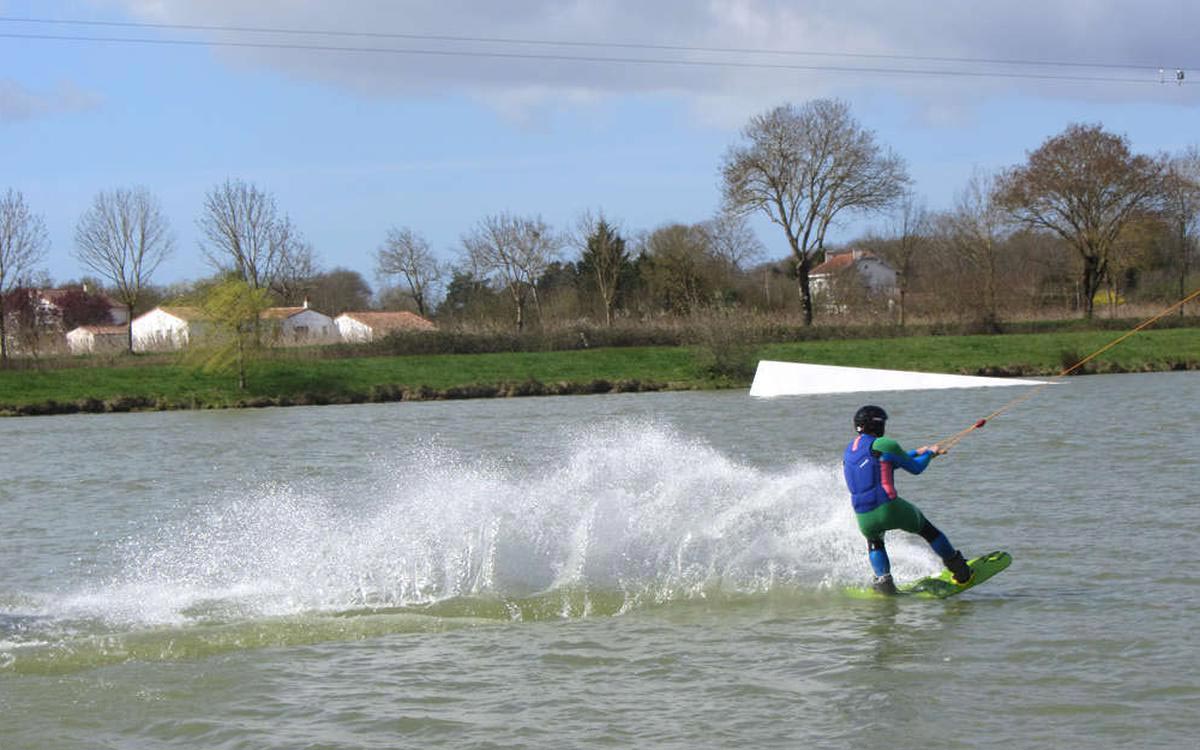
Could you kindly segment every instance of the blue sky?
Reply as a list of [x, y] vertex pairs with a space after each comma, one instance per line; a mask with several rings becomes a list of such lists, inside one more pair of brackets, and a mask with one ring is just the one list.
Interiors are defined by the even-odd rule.
[[[72, 256], [74, 224], [99, 190], [142, 184], [160, 198], [173, 228], [177, 247], [154, 280], [165, 284], [207, 275], [195, 222], [206, 192], [229, 177], [245, 179], [270, 192], [314, 246], [323, 266], [356, 269], [374, 285], [374, 254], [390, 226], [408, 226], [425, 235], [442, 258], [455, 260], [460, 236], [485, 216], [503, 211], [534, 216], [565, 230], [583, 210], [602, 210], [632, 234], [671, 222], [703, 222], [720, 208], [718, 169], [722, 155], [751, 116], [778, 104], [828, 96], [846, 99], [860, 122], [907, 161], [917, 191], [932, 209], [949, 208], [974, 169], [1007, 167], [1072, 122], [1099, 122], [1143, 152], [1172, 152], [1200, 142], [1199, 69], [1188, 69], [1199, 12], [1181, 3], [1026, 2], [929, 4], [882, 2], [543, 0], [413, 2], [370, 0], [48, 0], [0, 0], [0, 187], [17, 189], [46, 222], [52, 244], [42, 267], [60, 283], [84, 273]], [[417, 54], [36, 39], [32, 35], [406, 48], [454, 54]], [[419, 39], [186, 30], [179, 25], [420, 35]], [[771, 258], [788, 254], [779, 231], [761, 219], [753, 223]], [[848, 219], [833, 239], [847, 241], [883, 218]], [[84, 26], [13, 19], [167, 24], [177, 28]], [[1158, 84], [1157, 67], [1185, 69], [1186, 85]], [[643, 62], [669, 60], [734, 63], [727, 66]], [[616, 63], [562, 58], [621, 57]], [[745, 63], [793, 66], [748, 69]], [[748, 50], [817, 53], [785, 55]]]

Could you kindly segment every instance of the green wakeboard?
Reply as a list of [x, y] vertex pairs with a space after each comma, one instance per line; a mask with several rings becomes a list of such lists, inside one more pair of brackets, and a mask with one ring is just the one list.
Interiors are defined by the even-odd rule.
[[[968, 564], [975, 574], [965, 584], [958, 584], [953, 581], [951, 573], [944, 569], [939, 575], [925, 578], [898, 587], [897, 595], [942, 599], [954, 596], [982, 583], [1009, 567], [1012, 561], [1011, 555], [1003, 551], [995, 551], [970, 560]], [[870, 588], [853, 587], [846, 590], [850, 595], [861, 598], [888, 597]]]

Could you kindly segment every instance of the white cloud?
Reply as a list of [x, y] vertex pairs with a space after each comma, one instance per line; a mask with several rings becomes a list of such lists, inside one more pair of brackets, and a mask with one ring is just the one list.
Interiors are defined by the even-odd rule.
[[29, 120], [64, 113], [84, 111], [98, 107], [102, 101], [99, 96], [81, 89], [71, 82], [61, 82], [51, 91], [41, 92], [29, 89], [13, 79], [0, 79], [0, 122]]
[[[958, 122], [968, 117], [962, 103], [993, 94], [1026, 93], [1053, 99], [1146, 100], [1163, 98], [1155, 67], [1180, 68], [1191, 53], [1193, 30], [1200, 20], [1200, 5], [1154, 0], [1138, 3], [1061, 0], [941, 3], [886, 3], [864, 0], [654, 0], [508, 0], [504, 2], [454, 0], [398, 2], [303, 0], [116, 0], [133, 18], [149, 22], [369, 33], [377, 36], [262, 34], [229, 31], [188, 33], [188, 38], [289, 45], [407, 50], [393, 53], [305, 49], [217, 48], [220, 58], [239, 65], [265, 66], [297, 78], [319, 81], [374, 96], [464, 94], [486, 101], [511, 118], [550, 102], [632, 94], [664, 94], [689, 98], [704, 119], [716, 122], [779, 102], [829, 95], [850, 97], [859, 92], [901, 92], [932, 122]], [[1038, 79], [1034, 76], [1145, 79], [1145, 84]], [[1013, 61], [1070, 61], [1098, 66], [1017, 64]], [[1193, 86], [1169, 94], [1176, 100], [1194, 102]], [[946, 75], [905, 74], [904, 70], [940, 71]], [[594, 43], [635, 45], [597, 48]]]

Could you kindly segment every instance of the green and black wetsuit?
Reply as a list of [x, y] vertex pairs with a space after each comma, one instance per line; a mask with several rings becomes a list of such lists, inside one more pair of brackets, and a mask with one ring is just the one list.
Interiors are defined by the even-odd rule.
[[921, 535], [944, 561], [952, 561], [958, 554], [945, 535], [928, 521], [916, 506], [899, 497], [895, 487], [894, 470], [899, 467], [915, 475], [923, 472], [935, 456], [932, 452], [905, 451], [894, 439], [861, 433], [847, 446], [843, 460], [844, 474], [860, 530], [867, 539], [869, 556], [875, 575], [882, 577], [890, 574], [890, 564], [884, 543], [884, 532], [897, 529]]

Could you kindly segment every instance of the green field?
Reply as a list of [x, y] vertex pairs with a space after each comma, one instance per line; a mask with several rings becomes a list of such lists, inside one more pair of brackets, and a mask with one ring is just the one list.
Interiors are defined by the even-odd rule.
[[[961, 374], [978, 374], [995, 371], [1032, 375], [1055, 375], [1123, 335], [1110, 330], [1054, 333], [965, 336], [929, 336], [898, 339], [812, 342], [800, 344], [775, 344], [764, 347], [761, 358], [799, 361], [820, 364], [912, 370]], [[1085, 372], [1148, 371], [1200, 367], [1200, 328], [1142, 331], [1128, 338], [1087, 365]]]
[[[237, 391], [232, 375], [206, 373], [186, 364], [124, 362], [119, 365], [0, 371], [0, 414], [278, 405], [639, 390], [745, 387], [749, 376], [717, 376], [706, 368], [713, 352], [697, 347], [630, 347], [557, 352], [304, 359], [294, 354], [252, 363], [247, 391]], [[969, 374], [1053, 375], [1119, 336], [1110, 331], [980, 336], [933, 336], [766, 344], [739, 352], [750, 373], [756, 359], [774, 359], [823, 364]], [[1142, 331], [1088, 364], [1087, 372], [1144, 371], [1200, 368], [1200, 328]]]

